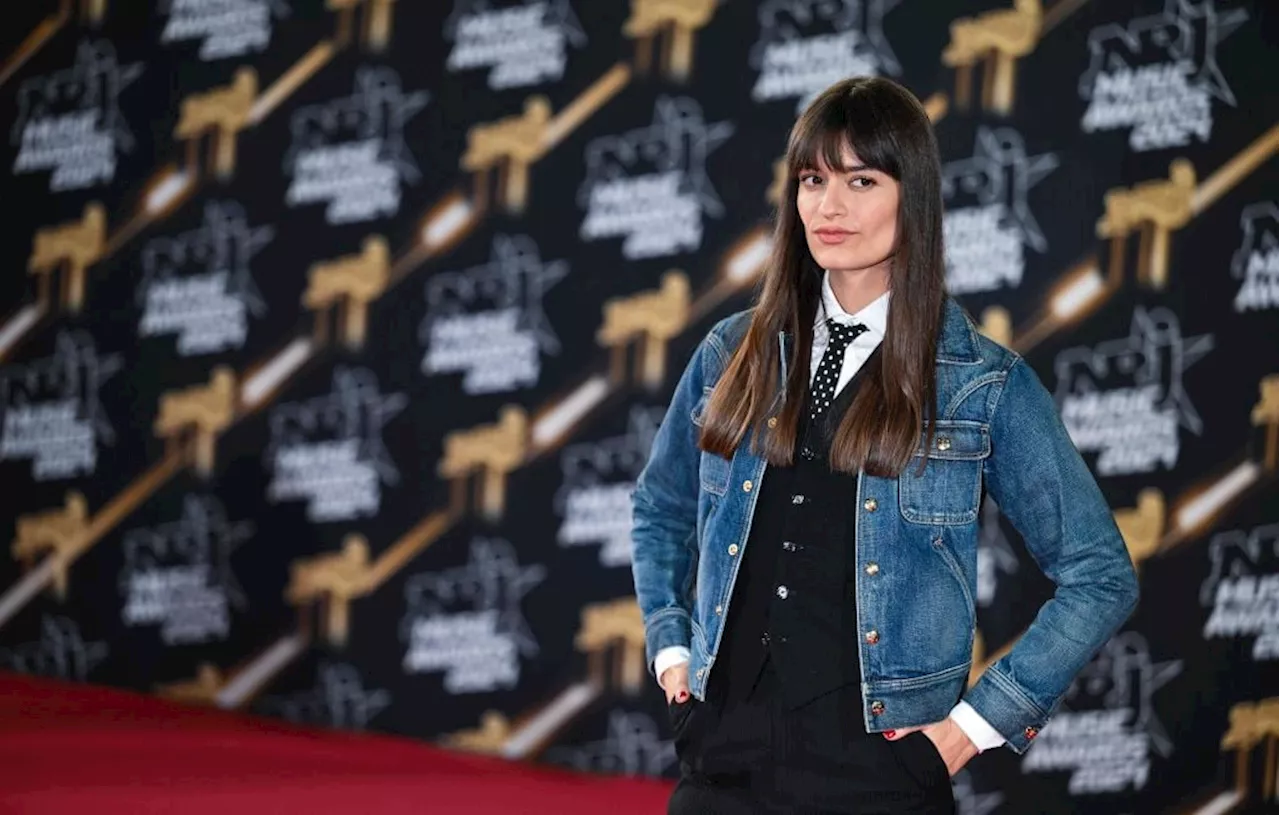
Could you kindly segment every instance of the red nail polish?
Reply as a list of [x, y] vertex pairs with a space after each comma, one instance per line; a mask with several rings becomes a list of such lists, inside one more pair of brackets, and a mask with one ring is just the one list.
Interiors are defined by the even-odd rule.
[[892, 739], [896, 734], [896, 730], [891, 730], [883, 732], [886, 739]]
[[677, 694], [677, 700], [683, 702], [688, 698], [688, 692], [682, 691]]

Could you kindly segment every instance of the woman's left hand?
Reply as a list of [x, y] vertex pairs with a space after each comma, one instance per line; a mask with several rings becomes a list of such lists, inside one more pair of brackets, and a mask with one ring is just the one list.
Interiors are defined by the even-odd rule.
[[953, 719], [949, 717], [939, 722], [921, 727], [902, 728], [895, 731], [887, 731], [883, 734], [886, 739], [897, 740], [916, 730], [922, 730], [925, 736], [931, 740], [946, 764], [949, 774], [953, 776], [972, 758], [980, 752], [974, 744]]

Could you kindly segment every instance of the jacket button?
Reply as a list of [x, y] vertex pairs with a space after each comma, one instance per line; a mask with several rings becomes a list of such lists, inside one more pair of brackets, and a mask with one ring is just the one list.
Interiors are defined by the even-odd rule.
[[1034, 739], [1038, 733], [1038, 729], [1035, 727], [1029, 726], [1025, 728], [1024, 733], [1027, 739]]
[[743, 482], [742, 488], [746, 492], [750, 492], [753, 486], [752, 480], [747, 480]]
[[942, 451], [950, 450], [951, 446], [951, 440], [945, 436], [937, 438], [936, 444], [937, 448]]
[[805, 502], [805, 496], [801, 494], [794, 494], [792, 497], [792, 505], [799, 505]]
[[788, 541], [783, 541], [782, 548], [786, 551], [790, 552], [794, 552], [797, 550], [797, 546], [794, 542]]
[[882, 701], [877, 700], [872, 702], [870, 708], [873, 715], [882, 715], [885, 711], [885, 706]]
[[872, 562], [867, 564], [864, 568], [864, 570], [867, 575], [874, 576], [878, 574], [880, 570], [880, 568], [876, 562]]
[[722, 605], [717, 605], [715, 608], [715, 612], [717, 615], [721, 615], [723, 610], [723, 609]]
[[697, 670], [696, 675], [699, 678], [703, 677], [705, 673], [705, 669], [701, 668]]
[[869, 644], [877, 644], [880, 638], [877, 630], [870, 630], [865, 635], [865, 641]]
[[786, 599], [790, 593], [788, 589], [785, 585], [781, 585], [777, 587], [776, 592], [777, 596], [782, 599]]
[[728, 554], [735, 557], [739, 550], [739, 546], [736, 544], [730, 544], [727, 549]]
[[865, 500], [863, 505], [865, 510], [869, 512], [875, 512], [878, 507], [877, 501], [873, 498], [869, 498]]
[[777, 423], [777, 417], [770, 417], [767, 421], [767, 425], [770, 429], [776, 427]]

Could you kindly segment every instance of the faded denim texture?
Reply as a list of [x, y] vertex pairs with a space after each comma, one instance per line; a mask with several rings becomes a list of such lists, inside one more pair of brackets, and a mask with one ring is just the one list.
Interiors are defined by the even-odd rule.
[[[1051, 395], [1024, 359], [979, 335], [960, 305], [949, 299], [939, 344], [937, 371], [938, 423], [923, 475], [916, 476], [925, 441], [923, 427], [918, 455], [897, 479], [858, 474], [856, 530], [852, 544], [858, 565], [857, 612], [860, 632], [879, 631], [875, 645], [860, 637], [864, 723], [871, 733], [943, 720], [963, 697], [1021, 754], [1058, 705], [1074, 677], [1131, 614], [1139, 597], [1135, 572], [1107, 502], [1063, 426]], [[713, 666], [766, 463], [751, 453], [745, 438], [730, 461], [697, 449], [697, 432], [706, 401], [749, 322], [749, 312], [740, 312], [717, 323], [695, 350], [677, 386], [633, 498], [633, 578], [646, 629], [647, 664], [665, 646], [682, 645], [691, 648], [690, 688], [702, 700]], [[979, 507], [984, 485], [1057, 589], [1013, 648], [967, 689], [974, 635]], [[785, 382], [790, 337], [783, 333], [781, 382]]]

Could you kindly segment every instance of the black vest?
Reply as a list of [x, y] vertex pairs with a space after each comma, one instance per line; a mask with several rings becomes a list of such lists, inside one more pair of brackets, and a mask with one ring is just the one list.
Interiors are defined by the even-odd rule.
[[867, 360], [814, 427], [809, 421], [808, 396], [802, 408], [792, 466], [766, 466], [730, 603], [722, 645], [712, 675], [726, 698], [745, 699], [755, 684], [767, 656], [778, 676], [784, 705], [793, 708], [849, 683], [860, 684], [860, 664], [856, 636], [854, 540], [856, 477], [832, 471], [828, 463], [831, 436], [850, 405], [871, 360]]

